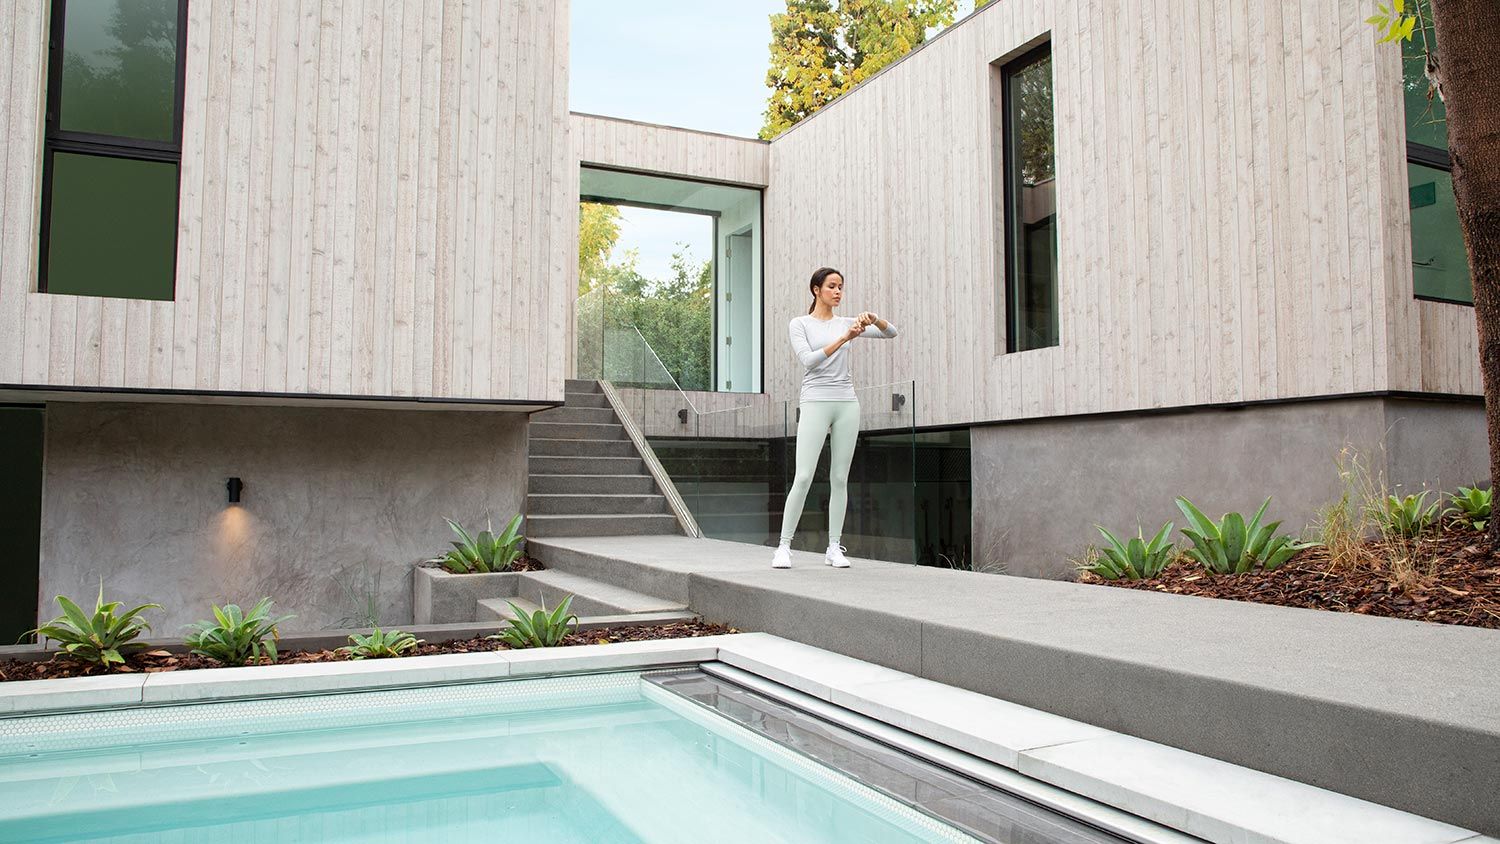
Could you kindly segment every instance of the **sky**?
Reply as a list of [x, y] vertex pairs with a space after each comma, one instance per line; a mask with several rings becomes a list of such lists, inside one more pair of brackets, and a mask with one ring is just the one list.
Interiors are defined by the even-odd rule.
[[[754, 138], [761, 127], [768, 91], [764, 82], [769, 63], [770, 15], [785, 10], [785, 0], [571, 0], [570, 110]], [[673, 219], [685, 216], [625, 208], [622, 215], [622, 233], [615, 257], [630, 249], [637, 250], [641, 272], [649, 277], [665, 277], [676, 241], [697, 241], [691, 248], [697, 260], [708, 258], [708, 239], [688, 228], [678, 231]], [[972, 0], [959, 0], [959, 18], [972, 9]]]

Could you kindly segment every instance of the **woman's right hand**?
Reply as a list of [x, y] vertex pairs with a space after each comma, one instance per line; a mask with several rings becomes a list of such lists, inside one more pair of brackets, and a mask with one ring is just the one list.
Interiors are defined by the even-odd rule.
[[859, 321], [857, 319], [846, 332], [843, 338], [845, 342], [851, 341], [856, 338], [862, 335], [865, 329], [865, 325]]

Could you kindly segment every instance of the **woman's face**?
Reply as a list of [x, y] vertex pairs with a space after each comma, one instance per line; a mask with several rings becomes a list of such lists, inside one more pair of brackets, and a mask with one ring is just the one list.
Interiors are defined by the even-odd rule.
[[844, 281], [838, 273], [830, 273], [824, 280], [817, 293], [818, 300], [829, 307], [834, 308], [838, 307], [842, 299]]

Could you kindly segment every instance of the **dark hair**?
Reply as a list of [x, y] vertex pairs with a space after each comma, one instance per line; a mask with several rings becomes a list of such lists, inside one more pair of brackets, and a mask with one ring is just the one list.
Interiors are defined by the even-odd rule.
[[839, 271], [830, 267], [822, 267], [813, 272], [809, 284], [809, 289], [813, 296], [813, 301], [809, 308], [808, 314], [812, 314], [815, 309], [817, 301], [817, 291], [823, 286], [824, 282], [829, 275], [838, 275], [843, 279], [843, 274]]

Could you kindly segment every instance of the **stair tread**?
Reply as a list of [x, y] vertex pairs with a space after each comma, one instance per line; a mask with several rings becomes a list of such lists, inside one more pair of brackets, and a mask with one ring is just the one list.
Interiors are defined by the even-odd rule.
[[626, 613], [656, 612], [682, 610], [686, 608], [685, 604], [580, 575], [556, 570], [544, 570], [525, 573], [529, 580], [563, 592], [619, 608]]

